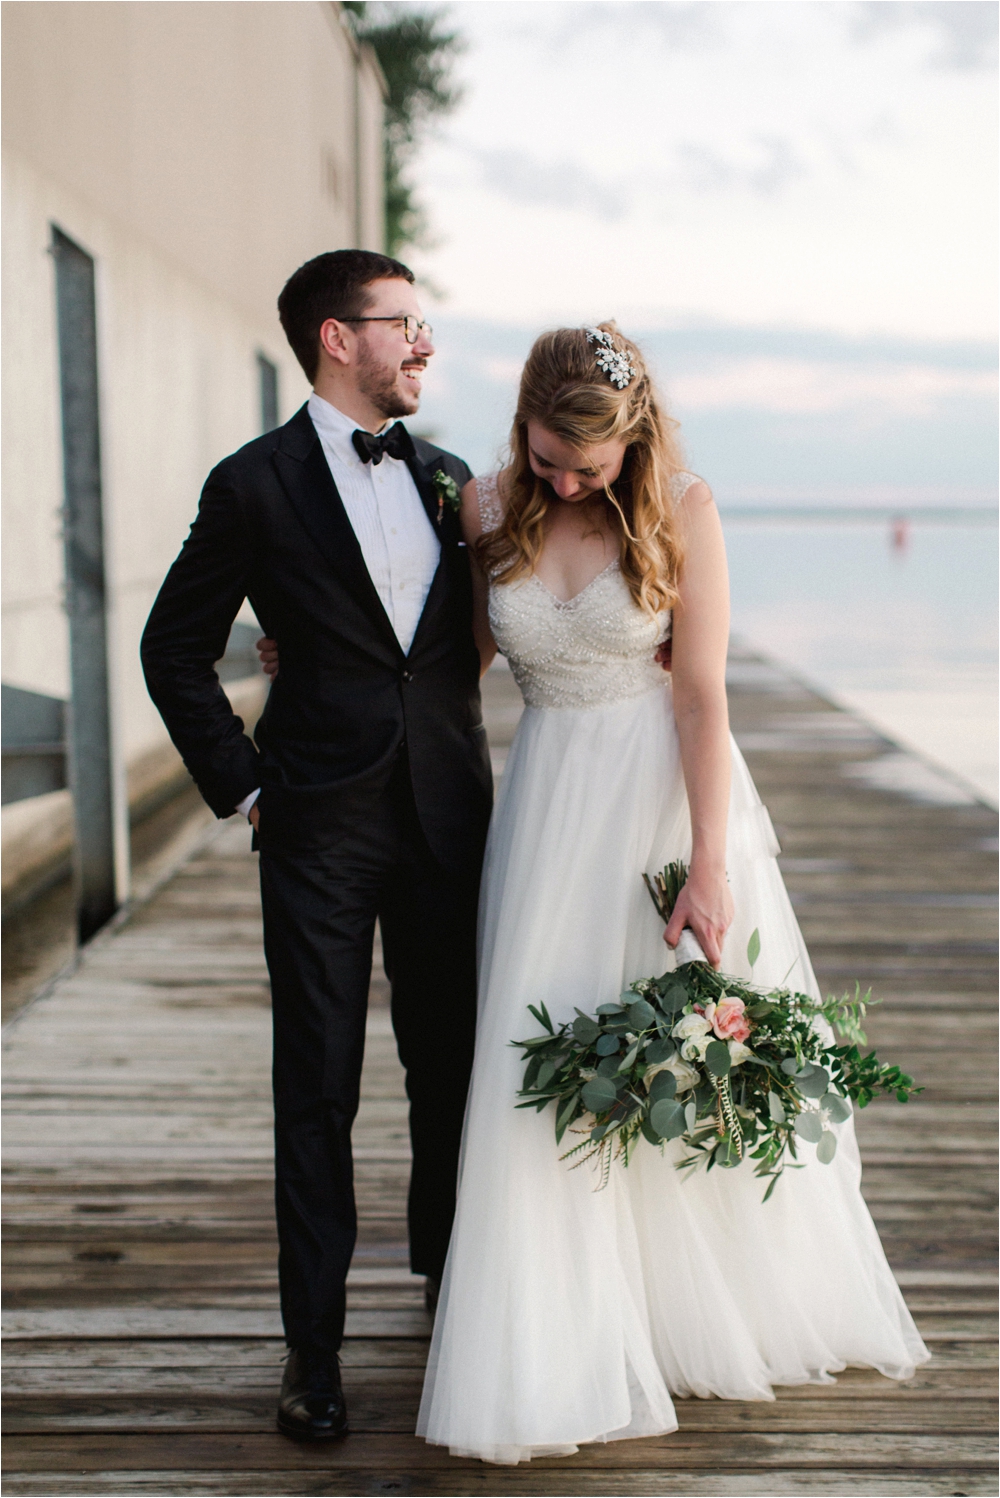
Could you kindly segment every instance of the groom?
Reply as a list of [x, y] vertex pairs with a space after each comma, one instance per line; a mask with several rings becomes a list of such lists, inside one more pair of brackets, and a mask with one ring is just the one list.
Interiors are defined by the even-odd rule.
[[[430, 1305], [443, 1269], [454, 1208], [459, 1143], [474, 1041], [476, 905], [492, 784], [479, 692], [479, 656], [473, 639], [470, 564], [450, 497], [471, 477], [463, 461], [410, 434], [398, 419], [417, 412], [423, 372], [434, 350], [407, 267], [378, 253], [344, 250], [319, 256], [294, 272], [278, 299], [281, 324], [314, 392], [290, 422], [223, 460], [208, 477], [190, 533], [156, 600], [141, 643], [147, 686], [185, 763], [216, 816], [249, 815], [259, 851], [265, 947], [273, 995], [276, 1195], [282, 1316], [289, 1348], [278, 1411], [279, 1429], [298, 1440], [336, 1439], [348, 1429], [337, 1355], [344, 1329], [346, 1276], [357, 1236], [350, 1130], [357, 1110], [375, 921], [380, 922], [396, 1040], [406, 1075], [413, 1157], [408, 1212], [412, 1271], [427, 1276]], [[239, 609], [248, 597], [264, 630], [280, 645], [281, 669], [252, 741], [231, 708], [214, 669]]]

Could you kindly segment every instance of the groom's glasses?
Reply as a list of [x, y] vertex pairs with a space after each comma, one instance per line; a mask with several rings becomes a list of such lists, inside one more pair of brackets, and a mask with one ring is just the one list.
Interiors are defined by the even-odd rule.
[[356, 317], [341, 318], [337, 320], [347, 322], [369, 322], [378, 321], [402, 323], [405, 337], [408, 344], [415, 345], [422, 331], [430, 339], [433, 335], [433, 330], [430, 324], [425, 321], [418, 321], [414, 316], [406, 315], [404, 316]]

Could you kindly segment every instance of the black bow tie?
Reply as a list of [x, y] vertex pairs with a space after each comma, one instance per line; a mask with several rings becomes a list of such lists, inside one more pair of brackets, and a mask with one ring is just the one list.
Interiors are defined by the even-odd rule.
[[392, 458], [403, 460], [415, 458], [415, 451], [412, 439], [404, 426], [397, 422], [383, 435], [374, 435], [361, 429], [356, 429], [352, 434], [352, 443], [361, 461], [378, 465], [386, 455]]

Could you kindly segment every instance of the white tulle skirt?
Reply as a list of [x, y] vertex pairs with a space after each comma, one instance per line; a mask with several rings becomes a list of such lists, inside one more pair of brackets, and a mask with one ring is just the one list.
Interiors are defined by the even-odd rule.
[[[768, 1203], [750, 1165], [684, 1177], [672, 1167], [683, 1147], [639, 1147], [627, 1169], [616, 1163], [604, 1191], [590, 1167], [560, 1162], [550, 1111], [514, 1110], [523, 1064], [511, 1041], [539, 1031], [526, 1006], [543, 1000], [557, 1022], [616, 999], [624, 985], [673, 965], [641, 876], [690, 853], [690, 825], [669, 686], [590, 711], [526, 709], [508, 759], [489, 836], [480, 917], [480, 1013], [455, 1224], [441, 1293], [417, 1427], [418, 1434], [457, 1453], [504, 1464], [573, 1451], [583, 1443], [672, 1432], [678, 1427], [670, 1395], [772, 1400], [772, 1385], [825, 1382], [847, 1365], [866, 1365], [903, 1380], [929, 1356], [907, 1311], [860, 1193], [860, 1162], [852, 1124], [839, 1127], [839, 1150], [831, 1166], [815, 1162], [813, 1146], [801, 1145], [805, 1169], [786, 1172]], [[735, 743], [727, 864], [737, 913], [723, 955], [723, 970], [749, 977], [745, 948], [755, 926], [762, 940], [755, 980], [817, 993], [815, 978], [775, 860], [778, 849], [770, 822]]]

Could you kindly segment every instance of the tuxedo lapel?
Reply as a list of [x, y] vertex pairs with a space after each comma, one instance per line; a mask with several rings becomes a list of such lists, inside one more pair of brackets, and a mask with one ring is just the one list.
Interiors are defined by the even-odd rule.
[[369, 615], [381, 634], [397, 653], [403, 652], [366, 566], [361, 548], [342, 501], [306, 407], [303, 407], [283, 429], [274, 460], [281, 483], [299, 520], [333, 570]]
[[417, 456], [407, 460], [408, 467], [427, 514], [441, 545], [439, 561], [410, 648], [411, 654], [425, 625], [444, 601], [448, 590], [448, 550], [458, 537], [453, 533], [458, 519], [447, 506], [442, 506], [433, 482], [433, 466], [429, 469], [422, 464]]
[[440, 535], [441, 530], [438, 499], [430, 474], [417, 456], [407, 459], [407, 465], [426, 512], [436, 534]]

